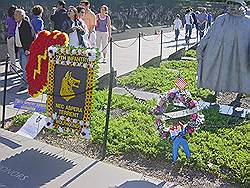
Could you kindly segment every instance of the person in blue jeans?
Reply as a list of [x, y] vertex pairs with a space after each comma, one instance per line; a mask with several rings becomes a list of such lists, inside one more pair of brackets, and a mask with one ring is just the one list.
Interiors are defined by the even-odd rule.
[[193, 20], [192, 16], [191, 12], [192, 13], [190, 9], [188, 9], [186, 10], [185, 19], [185, 37], [186, 43], [189, 43], [190, 37], [191, 39], [192, 32], [192, 28]]
[[172, 127], [171, 127], [169, 131], [170, 133], [170, 138], [173, 142], [172, 156], [173, 162], [177, 162], [176, 161], [178, 157], [178, 150], [181, 145], [183, 149], [183, 150], [186, 155], [187, 158], [190, 158], [191, 155], [187, 140], [186, 139], [185, 134], [186, 136], [186, 126], [180, 122]]

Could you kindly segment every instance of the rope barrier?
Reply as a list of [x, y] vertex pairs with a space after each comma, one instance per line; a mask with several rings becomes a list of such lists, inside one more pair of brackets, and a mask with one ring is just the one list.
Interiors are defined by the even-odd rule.
[[115, 45], [120, 48], [128, 48], [134, 45], [135, 43], [138, 39], [139, 38], [138, 36], [135, 40], [135, 41], [134, 41], [129, 45], [125, 47], [125, 46], [118, 45], [117, 43], [113, 42], [114, 44]]
[[159, 38], [161, 34], [158, 34], [156, 38], [152, 39], [147, 39], [143, 37], [145, 36], [140, 37], [146, 41], [150, 41], [150, 42], [155, 40]]
[[168, 39], [175, 37], [175, 34], [169, 37], [167, 36], [163, 33], [163, 36]]

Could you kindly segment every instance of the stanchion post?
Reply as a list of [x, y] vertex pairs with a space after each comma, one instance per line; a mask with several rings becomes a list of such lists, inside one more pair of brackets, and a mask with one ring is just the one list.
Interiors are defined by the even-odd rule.
[[176, 53], [178, 49], [178, 38], [176, 41]]
[[112, 66], [112, 39], [111, 37], [110, 44], [110, 75], [109, 86], [108, 101], [106, 113], [106, 120], [104, 134], [104, 139], [102, 155], [102, 160], [104, 160], [106, 155], [107, 145], [108, 130], [109, 124], [110, 111], [112, 99], [112, 94], [113, 82], [114, 72], [114, 68]]
[[2, 119], [2, 123], [1, 128], [4, 128], [5, 121], [5, 117], [6, 103], [6, 95], [7, 89], [6, 91], [7, 85], [7, 80], [8, 66], [9, 56], [7, 53], [7, 56], [5, 66], [4, 82], [4, 86], [3, 99], [3, 106]]
[[160, 46], [161, 44], [160, 49], [160, 63], [162, 60], [163, 46], [163, 30], [161, 30], [161, 42]]
[[139, 39], [138, 42], [139, 40], [138, 45], [138, 68], [140, 66], [141, 56], [141, 34], [140, 31], [138, 37]]

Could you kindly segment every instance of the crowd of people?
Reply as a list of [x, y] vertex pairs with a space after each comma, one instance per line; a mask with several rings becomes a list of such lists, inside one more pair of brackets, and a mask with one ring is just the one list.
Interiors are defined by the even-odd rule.
[[110, 14], [112, 18], [113, 22], [113, 23], [117, 29], [122, 30], [125, 24], [126, 25], [127, 24], [133, 27], [138, 25], [139, 24], [143, 26], [147, 26], [149, 22], [150, 23], [154, 25], [171, 25], [172, 21], [173, 21], [176, 9], [172, 8], [170, 8], [166, 5], [150, 4], [152, 5], [139, 6], [135, 7], [137, 6], [132, 5], [128, 7], [120, 7], [119, 10], [113, 11]]
[[[81, 0], [78, 6], [69, 5], [68, 7], [63, 0], [59, 0], [56, 6], [51, 10], [50, 19], [54, 24], [53, 30], [61, 31], [67, 33], [69, 38], [69, 45], [76, 47], [95, 48], [104, 49], [102, 50], [103, 56], [103, 63], [106, 63], [107, 46], [108, 42], [111, 37], [111, 20], [108, 14], [108, 6], [104, 5], [101, 6], [99, 13], [95, 14], [90, 8], [90, 3], [86, 0]], [[32, 42], [38, 35], [42, 31], [46, 29], [43, 18], [44, 8], [40, 5], [35, 5], [31, 8], [33, 15], [31, 18], [26, 14], [24, 9], [13, 5], [8, 10], [8, 15], [5, 21], [7, 28], [6, 33], [7, 47], [10, 58], [11, 67], [16, 67], [16, 57], [18, 57], [23, 73], [22, 75], [24, 83], [20, 89], [21, 90], [26, 89], [27, 85], [25, 71], [28, 60], [28, 56], [30, 52], [30, 47]]]

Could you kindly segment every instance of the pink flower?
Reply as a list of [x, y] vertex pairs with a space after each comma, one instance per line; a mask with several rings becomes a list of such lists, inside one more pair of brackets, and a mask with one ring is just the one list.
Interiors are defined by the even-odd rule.
[[168, 96], [170, 99], [174, 99], [175, 97], [175, 93], [174, 92], [170, 92], [169, 94], [168, 92]]
[[155, 124], [158, 125], [162, 124], [161, 123], [161, 120], [160, 119], [156, 119], [156, 120]]
[[186, 98], [184, 96], [180, 95], [179, 98], [180, 102], [183, 102], [181, 103], [185, 102]]
[[198, 115], [199, 114], [195, 113], [191, 115], [191, 119], [194, 121], [196, 121], [198, 117]]
[[194, 100], [190, 100], [188, 104], [190, 108], [192, 108], [196, 106], [196, 102]]
[[166, 139], [166, 133], [162, 133], [162, 139]]

